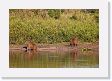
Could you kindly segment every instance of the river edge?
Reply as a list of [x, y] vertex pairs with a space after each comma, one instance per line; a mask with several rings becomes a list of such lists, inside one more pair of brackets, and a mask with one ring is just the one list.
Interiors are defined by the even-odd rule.
[[[99, 51], [99, 43], [98, 42], [92, 43], [85, 42], [83, 43], [79, 43], [77, 47], [70, 46], [69, 43], [70, 42], [63, 42], [65, 43], [51, 44], [37, 44], [38, 50], [39, 51], [45, 51], [58, 50], [66, 51], [69, 50], [79, 50], [86, 51], [90, 50], [93, 51], [91, 50], [95, 51]], [[9, 51], [13, 51], [11, 50], [15, 51], [20, 50], [25, 50], [21, 48], [25, 45], [21, 45], [11, 44], [9, 46]]]

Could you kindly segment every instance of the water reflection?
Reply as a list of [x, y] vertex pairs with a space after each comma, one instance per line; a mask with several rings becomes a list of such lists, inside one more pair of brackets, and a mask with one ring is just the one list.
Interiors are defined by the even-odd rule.
[[35, 54], [38, 54], [38, 52], [34, 50], [30, 51], [26, 51], [24, 52], [26, 60], [27, 59], [28, 60], [32, 60], [33, 59]]
[[87, 52], [83, 52], [79, 51], [76, 49], [69, 51], [64, 52], [66, 51], [58, 51], [60, 50], [56, 51], [58, 50], [52, 51], [38, 51], [40, 52], [34, 51], [10, 51], [9, 58], [9, 64], [10, 68], [87, 68], [85, 67], [90, 68], [98, 68], [99, 62], [99, 57], [98, 52], [91, 51]]

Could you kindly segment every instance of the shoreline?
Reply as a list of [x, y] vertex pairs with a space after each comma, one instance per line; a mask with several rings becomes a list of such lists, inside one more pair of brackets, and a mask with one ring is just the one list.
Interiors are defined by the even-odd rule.
[[[87, 43], [80, 43], [77, 47], [73, 46], [75, 47], [69, 45], [69, 43], [53, 44], [38, 44], [37, 47], [37, 51], [56, 51], [59, 50], [66, 51], [70, 50], [68, 51], [77, 50], [97, 50], [95, 51], [99, 50], [99, 43], [89, 43], [85, 42]], [[21, 50], [25, 51], [25, 49], [21, 48], [25, 45], [9, 45], [9, 51], [23, 51]]]

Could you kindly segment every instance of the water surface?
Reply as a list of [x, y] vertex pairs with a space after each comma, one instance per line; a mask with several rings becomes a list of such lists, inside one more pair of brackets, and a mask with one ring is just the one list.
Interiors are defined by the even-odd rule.
[[12, 50], [14, 51], [10, 51], [9, 58], [9, 67], [12, 68], [98, 68], [99, 66], [99, 56], [98, 51], [79, 51], [75, 50], [63, 52], [64, 51], [38, 51], [40, 52], [32, 51], [16, 51]]

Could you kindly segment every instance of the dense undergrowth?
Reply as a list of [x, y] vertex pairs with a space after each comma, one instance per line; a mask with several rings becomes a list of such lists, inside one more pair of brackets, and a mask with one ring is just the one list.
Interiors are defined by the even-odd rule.
[[19, 44], [23, 44], [30, 38], [32, 38], [33, 41], [37, 43], [54, 43], [69, 42], [70, 39], [74, 36], [78, 38], [80, 40], [78, 41], [89, 42], [95, 42], [99, 40], [99, 10], [95, 9], [73, 9], [65, 9], [67, 10], [61, 9], [37, 9], [39, 10], [31, 9], [10, 9], [9, 12], [9, 24], [10, 30], [9, 34], [10, 44], [14, 44], [12, 43]]

